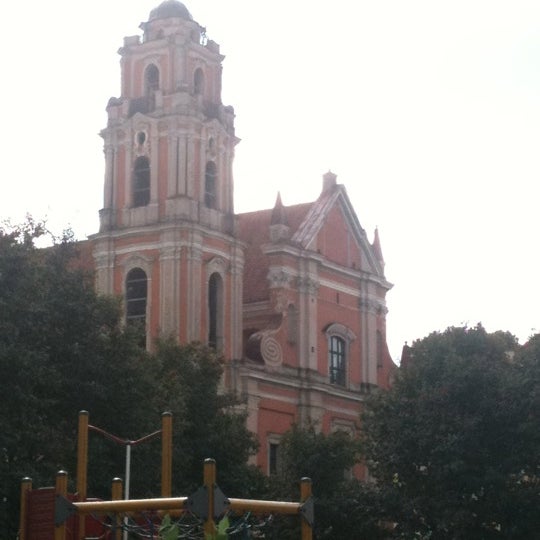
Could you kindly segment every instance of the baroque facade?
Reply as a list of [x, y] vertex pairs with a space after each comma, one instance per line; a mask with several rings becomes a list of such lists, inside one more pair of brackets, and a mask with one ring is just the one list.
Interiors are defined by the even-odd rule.
[[323, 176], [321, 195], [314, 202], [284, 207], [279, 196], [271, 209], [235, 215], [232, 168], [236, 143], [234, 108], [221, 104], [222, 57], [219, 45], [207, 38], [205, 29], [194, 21], [186, 7], [176, 0], [166, 0], [151, 12], [148, 21], [141, 24], [143, 34], [124, 38], [121, 54], [121, 97], [108, 100], [108, 124], [102, 131], [105, 155], [104, 205], [100, 213], [100, 231], [91, 237], [98, 290], [103, 293], [124, 295], [127, 322], [139, 322], [145, 328], [147, 348], [158, 336], [172, 336], [180, 342], [201, 341], [217, 349], [224, 358], [224, 384], [247, 400], [249, 428], [258, 434], [261, 445], [257, 463], [269, 473], [276, 467], [280, 437], [292, 425], [313, 422], [326, 432], [341, 428], [353, 434], [359, 429], [359, 412], [366, 392], [376, 386], [387, 386], [394, 366], [386, 344], [386, 293], [392, 285], [386, 280], [378, 233], [370, 243], [344, 188], [330, 171]]

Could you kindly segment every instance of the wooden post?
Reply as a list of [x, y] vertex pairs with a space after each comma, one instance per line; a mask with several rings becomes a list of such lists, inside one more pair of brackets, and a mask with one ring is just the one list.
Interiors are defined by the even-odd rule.
[[32, 488], [32, 479], [28, 477], [24, 477], [21, 482], [20, 512], [19, 536], [18, 534], [19, 540], [27, 540], [27, 519], [28, 497], [28, 493]]
[[[300, 488], [301, 493], [300, 495], [300, 499], [302, 503], [311, 497], [312, 493], [312, 483], [310, 478], [305, 477], [301, 479]], [[301, 515], [301, 540], [312, 540], [312, 527]]]
[[165, 498], [171, 497], [172, 487], [172, 412], [164, 412], [162, 415], [162, 431], [161, 435], [162, 441], [162, 458], [161, 481], [161, 496]]
[[[111, 497], [113, 501], [120, 500], [122, 499], [122, 494], [123, 490], [122, 479], [118, 478], [114, 478], [112, 481], [112, 495]], [[121, 519], [117, 512], [114, 516], [114, 533], [113, 540], [120, 540], [122, 535], [121, 524]]]
[[208, 515], [204, 525], [205, 538], [211, 539], [215, 538], [216, 528], [213, 515], [214, 513], [214, 488], [216, 484], [216, 464], [214, 459], [206, 459], [204, 462], [204, 477], [203, 484], [207, 491], [208, 499]]
[[[78, 435], [77, 458], [77, 471], [76, 488], [79, 501], [85, 501], [87, 497], [87, 476], [88, 454], [88, 433], [89, 413], [83, 410], [79, 412], [78, 423]], [[81, 516], [79, 519], [78, 540], [83, 540], [85, 535], [85, 518]]]
[[[65, 471], [59, 471], [56, 476], [55, 491], [56, 495], [59, 495], [65, 497], [67, 496], [67, 491], [68, 473]], [[54, 540], [65, 540], [66, 536], [66, 526], [65, 522], [55, 527]]]

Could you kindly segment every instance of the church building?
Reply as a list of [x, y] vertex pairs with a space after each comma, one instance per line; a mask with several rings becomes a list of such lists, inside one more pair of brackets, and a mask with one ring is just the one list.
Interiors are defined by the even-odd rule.
[[193, 19], [187, 8], [178, 0], [164, 0], [141, 25], [142, 35], [125, 37], [121, 50], [121, 96], [108, 100], [108, 122], [103, 131], [105, 162], [104, 198], [99, 232], [91, 237], [98, 291], [123, 296], [126, 320], [143, 326], [149, 350], [158, 336], [172, 336], [181, 343], [200, 341], [216, 349], [224, 359], [224, 385], [245, 399], [248, 412], [248, 427], [259, 436], [260, 450], [255, 462], [269, 474], [278, 466], [279, 437], [294, 423], [305, 425], [311, 422], [325, 432], [342, 429], [354, 435], [359, 429], [359, 415], [365, 394], [377, 386], [387, 387], [394, 367], [386, 343], [386, 294], [392, 285], [385, 279], [383, 259], [377, 231], [370, 243], [344, 188], [331, 171], [323, 175], [320, 197], [312, 202], [284, 207], [279, 194], [270, 209], [240, 214], [234, 212], [233, 159], [237, 143], [234, 108], [221, 103], [222, 57], [219, 45], [207, 37], [205, 29]]

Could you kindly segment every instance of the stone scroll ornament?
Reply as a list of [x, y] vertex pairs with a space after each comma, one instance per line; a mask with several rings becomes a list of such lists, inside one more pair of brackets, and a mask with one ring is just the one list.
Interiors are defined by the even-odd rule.
[[270, 366], [274, 367], [278, 366], [282, 364], [282, 351], [281, 347], [279, 343], [273, 336], [269, 335], [264, 335], [261, 341], [260, 348], [262, 357], [265, 363]]

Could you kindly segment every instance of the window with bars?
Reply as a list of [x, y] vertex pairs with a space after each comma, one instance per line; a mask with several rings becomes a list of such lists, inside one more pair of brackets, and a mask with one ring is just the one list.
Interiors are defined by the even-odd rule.
[[216, 209], [216, 196], [217, 170], [216, 165], [213, 161], [209, 161], [206, 165], [205, 176], [205, 206], [209, 208]]
[[147, 290], [147, 277], [145, 272], [139, 268], [135, 268], [130, 271], [126, 278], [126, 318], [127, 322], [140, 321], [144, 322], [146, 318]]
[[125, 283], [126, 323], [132, 326], [136, 326], [141, 331], [141, 346], [145, 347], [146, 341], [146, 316], [148, 289], [148, 282], [146, 273], [141, 268], [134, 268], [128, 272]]
[[344, 339], [338, 336], [331, 336], [329, 342], [329, 371], [330, 383], [342, 386], [346, 386], [346, 343]]
[[139, 207], [148, 205], [150, 201], [150, 161], [144, 156], [139, 156], [135, 161], [133, 173], [133, 207]]
[[221, 327], [221, 322], [220, 317], [222, 305], [222, 281], [220, 275], [216, 273], [214, 273], [210, 276], [208, 290], [208, 345], [212, 348], [219, 349], [222, 341], [220, 329]]

